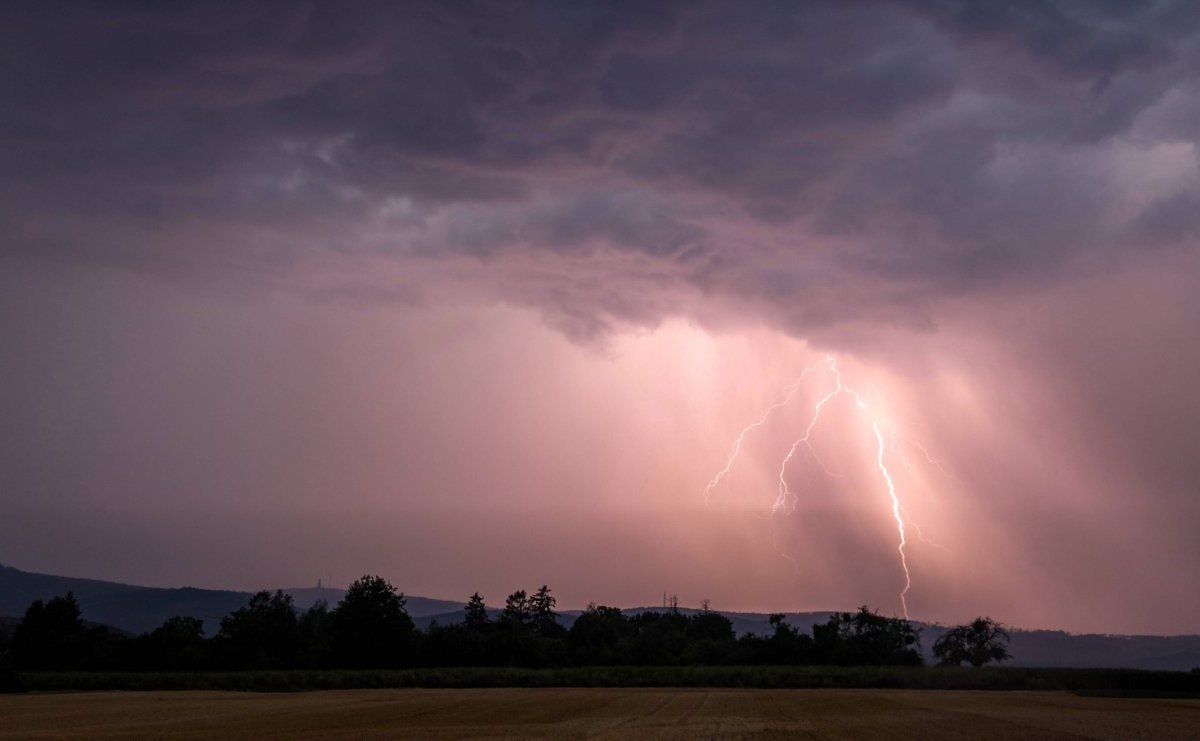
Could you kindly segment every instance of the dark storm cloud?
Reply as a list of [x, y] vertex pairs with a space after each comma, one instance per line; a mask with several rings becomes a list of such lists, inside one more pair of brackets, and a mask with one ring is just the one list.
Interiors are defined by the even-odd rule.
[[610, 190], [573, 194], [568, 198], [557, 198], [543, 205], [532, 205], [514, 213], [507, 209], [492, 207], [455, 220], [445, 235], [445, 244], [474, 253], [491, 254], [511, 244], [525, 244], [563, 253], [574, 253], [587, 247], [604, 246], [641, 253], [655, 257], [677, 255], [683, 250], [700, 245], [705, 234], [703, 229], [672, 217], [669, 205], [647, 194], [631, 191]]
[[[832, 296], [854, 295], [859, 314], [927, 323], [930, 301], [966, 291], [994, 291], [1051, 279], [1089, 255], [1195, 240], [1196, 178], [1160, 176], [1165, 156], [1138, 158], [1166, 144], [1195, 144], [1200, 14], [1192, 3], [911, 2], [700, 4], [585, 3], [37, 4], [2, 11], [1, 215], [8, 253], [217, 275], [232, 265], [267, 274], [328, 256], [423, 260], [422, 289], [436, 297], [438, 278], [428, 260], [450, 259], [458, 290], [540, 307], [555, 321], [599, 327], [655, 323], [665, 314], [704, 313], [698, 303], [717, 303], [803, 332], [836, 323]], [[583, 255], [595, 258], [585, 273], [604, 284], [604, 271], [620, 262], [606, 291], [578, 291], [568, 277]], [[1128, 192], [1124, 167], [1157, 184], [1150, 199]], [[463, 278], [459, 255], [475, 255], [486, 264], [473, 279]], [[388, 288], [363, 284], [363, 294], [389, 295]], [[634, 293], [654, 285], [654, 298]]]
[[981, 41], [999, 44], [1015, 53], [1029, 56], [1043, 63], [1048, 71], [1089, 79], [1134, 68], [1145, 69], [1168, 61], [1173, 57], [1172, 42], [1196, 30], [1200, 23], [1200, 15], [1190, 3], [1160, 3], [1153, 0], [1125, 0], [1082, 2], [1056, 2], [1052, 0], [1026, 0], [1015, 2], [979, 3], [968, 0], [915, 0], [910, 6], [945, 30], [967, 42]]

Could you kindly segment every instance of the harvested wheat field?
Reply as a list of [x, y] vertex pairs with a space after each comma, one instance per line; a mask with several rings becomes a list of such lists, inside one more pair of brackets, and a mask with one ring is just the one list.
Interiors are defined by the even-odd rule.
[[1200, 739], [1200, 700], [1096, 698], [1060, 693], [1028, 693], [862, 690], [462, 689], [458, 690], [360, 690], [273, 694], [206, 692], [111, 692], [0, 696], [0, 739], [46, 739], [375, 738], [455, 739], [489, 738], [686, 739], [882, 739]]

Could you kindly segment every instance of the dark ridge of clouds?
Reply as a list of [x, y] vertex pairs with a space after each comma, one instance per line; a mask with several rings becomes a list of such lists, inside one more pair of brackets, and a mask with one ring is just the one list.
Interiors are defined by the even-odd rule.
[[1022, 0], [1015, 2], [979, 3], [968, 0], [917, 0], [912, 6], [944, 28], [968, 42], [985, 41], [998, 44], [1015, 53], [1027, 55], [1060, 74], [1085, 79], [1102, 79], [1128, 69], [1147, 69], [1169, 61], [1173, 55], [1169, 45], [1174, 35], [1194, 30], [1200, 23], [1200, 16], [1185, 10], [1186, 3], [1164, 4], [1149, 0], [1115, 0], [1111, 2], [1056, 2], [1052, 0]]
[[674, 257], [689, 248], [699, 248], [706, 233], [704, 229], [675, 217], [669, 204], [663, 202], [653, 194], [634, 190], [581, 191], [566, 198], [555, 198], [544, 204], [532, 204], [526, 209], [514, 213], [501, 206], [466, 213], [452, 224], [442, 238], [448, 246], [474, 253], [494, 254], [500, 249], [515, 244], [530, 245], [569, 255], [587, 247], [601, 245], [654, 257]]
[[[1195, 245], [1199, 178], [1169, 173], [1162, 146], [1197, 143], [1200, 12], [1191, 2], [911, 2], [704, 4], [575, 3], [233, 4], [52, 3], [4, 8], [1, 27], [0, 218], [8, 254], [207, 277], [285, 274], [317, 265], [391, 260], [402, 277], [391, 289], [374, 277], [316, 291], [345, 296], [360, 284], [365, 296], [484, 297], [536, 307], [574, 337], [590, 337], [628, 324], [653, 325], [673, 313], [700, 317], [729, 310], [803, 334], [858, 320], [928, 327], [940, 301], [1049, 283], [1100, 256]], [[1154, 184], [1148, 197], [1126, 183], [1139, 178]], [[1195, 168], [1195, 150], [1170, 150]], [[845, 297], [855, 298], [855, 317], [843, 311]]]

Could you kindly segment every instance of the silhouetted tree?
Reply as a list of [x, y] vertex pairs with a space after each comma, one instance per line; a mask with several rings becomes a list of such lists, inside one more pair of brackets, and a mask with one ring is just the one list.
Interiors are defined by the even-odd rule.
[[576, 664], [585, 665], [601, 665], [618, 663], [629, 640], [635, 633], [634, 627], [619, 609], [614, 607], [598, 606], [593, 603], [575, 620], [568, 634], [568, 645], [571, 657]]
[[13, 660], [19, 668], [27, 670], [59, 670], [72, 668], [80, 664], [87, 654], [86, 635], [79, 605], [72, 592], [68, 592], [65, 596], [55, 597], [46, 602], [37, 599], [28, 607], [22, 620], [15, 629], [11, 641]]
[[1002, 661], [1012, 658], [1007, 650], [1010, 637], [1005, 626], [987, 617], [978, 617], [970, 623], [953, 627], [937, 639], [933, 647], [933, 652], [943, 666], [958, 666], [965, 661], [976, 667], [992, 661]]
[[508, 595], [500, 618], [490, 632], [489, 653], [498, 663], [516, 666], [559, 666], [567, 662], [566, 632], [557, 622], [557, 616], [553, 609], [555, 602], [548, 586], [543, 586], [531, 597], [523, 589]]
[[344, 597], [332, 613], [337, 659], [340, 664], [352, 667], [391, 667], [400, 665], [410, 658], [408, 654], [414, 637], [415, 625], [405, 609], [405, 597], [382, 577], [365, 575], [350, 585]]
[[255, 594], [246, 605], [222, 619], [217, 641], [227, 661], [239, 667], [259, 669], [287, 667], [293, 663], [299, 646], [298, 622], [292, 596], [281, 591], [271, 592], [263, 590]]
[[507, 596], [504, 609], [501, 614], [501, 620], [507, 623], [526, 626], [532, 617], [532, 608], [529, 598], [524, 590], [519, 590]]
[[726, 616], [719, 613], [706, 611], [693, 615], [689, 618], [687, 630], [688, 637], [692, 640], [703, 640], [721, 642], [733, 641], [734, 635], [732, 623]]
[[681, 658], [684, 664], [721, 664], [730, 663], [734, 658], [735, 643], [733, 626], [729, 619], [720, 613], [708, 611], [706, 607], [702, 612], [691, 616], [688, 620], [686, 634], [688, 644]]
[[465, 609], [464, 622], [465, 626], [470, 629], [479, 631], [487, 628], [491, 622], [487, 612], [486, 604], [480, 594], [477, 592], [470, 597]]
[[812, 636], [802, 633], [784, 620], [786, 616], [782, 613], [770, 614], [768, 620], [773, 629], [773, 634], [766, 640], [765, 653], [761, 658], [762, 663], [777, 664], [806, 664], [811, 662], [814, 642]]
[[168, 619], [161, 626], [140, 639], [145, 657], [142, 661], [150, 668], [172, 670], [187, 670], [204, 668], [208, 661], [208, 652], [203, 630], [203, 622], [200, 618], [176, 616]]
[[628, 663], [643, 665], [668, 665], [681, 663], [684, 651], [688, 643], [689, 619], [673, 608], [664, 613], [649, 611], [635, 616], [630, 620], [636, 632], [629, 644]]
[[827, 623], [813, 626], [813, 653], [817, 662], [840, 665], [919, 665], [923, 663], [918, 647], [918, 633], [909, 621], [899, 618], [890, 618], [871, 612], [865, 605], [856, 613], [841, 613], [833, 615]]
[[551, 594], [551, 590], [547, 585], [543, 585], [538, 590], [527, 602], [529, 618], [529, 624], [535, 631], [544, 636], [562, 636], [566, 631], [557, 623], [557, 614], [554, 610], [557, 601]]

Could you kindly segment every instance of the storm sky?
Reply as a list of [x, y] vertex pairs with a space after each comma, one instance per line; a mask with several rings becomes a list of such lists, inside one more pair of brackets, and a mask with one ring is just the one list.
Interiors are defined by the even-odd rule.
[[[478, 589], [495, 606], [512, 590], [550, 584], [562, 606], [660, 604], [664, 592], [729, 610], [902, 609], [898, 534], [872, 425], [886, 434], [885, 463], [904, 511], [913, 618], [954, 622], [985, 614], [1021, 627], [1110, 632], [1200, 632], [1200, 158], [1200, 3], [1163, 1], [513, 2], [295, 3], [5, 3], [0, 20], [0, 562], [24, 569], [158, 585], [259, 589], [382, 574], [407, 593], [461, 600]], [[743, 441], [737, 460], [705, 500], [704, 487], [725, 465], [736, 437], [829, 352], [866, 406], [835, 396], [784, 474], [795, 504], [774, 513], [781, 461], [837, 381], [823, 365]]]

